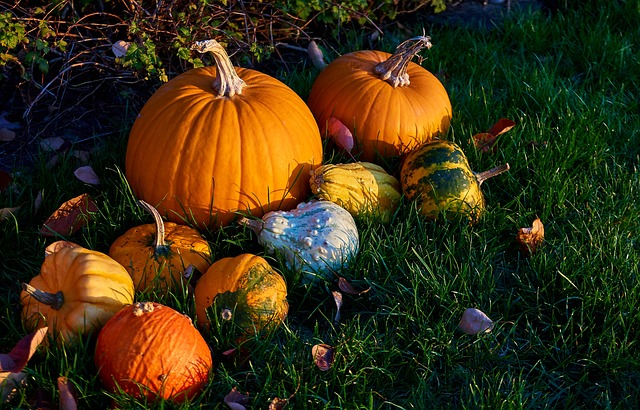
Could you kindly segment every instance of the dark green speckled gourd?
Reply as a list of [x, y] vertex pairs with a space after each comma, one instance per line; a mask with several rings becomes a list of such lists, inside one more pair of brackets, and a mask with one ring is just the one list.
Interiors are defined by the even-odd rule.
[[409, 153], [404, 160], [401, 168], [400, 179], [403, 192], [407, 199], [416, 201], [421, 214], [430, 219], [436, 219], [443, 211], [447, 218], [451, 219], [461, 216], [468, 218], [474, 224], [486, 209], [485, 199], [480, 187], [485, 180], [509, 170], [509, 164], [507, 164], [479, 173], [472, 171], [466, 156], [460, 147], [453, 142], [442, 140], [434, 140], [424, 144]]

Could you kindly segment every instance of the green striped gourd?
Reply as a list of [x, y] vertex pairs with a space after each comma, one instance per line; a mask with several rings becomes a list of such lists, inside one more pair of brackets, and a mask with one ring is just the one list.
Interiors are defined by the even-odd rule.
[[476, 222], [486, 208], [485, 198], [480, 188], [481, 184], [487, 179], [502, 173], [510, 169], [507, 164], [479, 173], [472, 171], [466, 156], [460, 147], [453, 142], [442, 140], [435, 140], [426, 143], [409, 153], [404, 160], [401, 169], [400, 180], [403, 192], [408, 200], [413, 200], [417, 202], [420, 213], [430, 219], [435, 219], [443, 211], [449, 219], [461, 216], [468, 217], [472, 223]]

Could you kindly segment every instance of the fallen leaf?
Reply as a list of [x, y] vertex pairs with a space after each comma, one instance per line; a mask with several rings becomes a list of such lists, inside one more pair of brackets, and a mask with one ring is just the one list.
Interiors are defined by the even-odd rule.
[[542, 244], [544, 240], [544, 226], [539, 218], [536, 218], [533, 222], [532, 227], [520, 228], [517, 234], [516, 239], [520, 246], [520, 251], [529, 256], [533, 254]]
[[19, 207], [14, 207], [10, 208], [4, 208], [0, 209], [0, 221], [7, 219], [17, 211], [21, 208]]
[[337, 307], [337, 310], [334, 318], [334, 322], [337, 323], [340, 321], [340, 310], [342, 306], [343, 302], [342, 294], [340, 292], [336, 291], [332, 291], [334, 301]]
[[24, 367], [35, 352], [37, 348], [44, 339], [48, 329], [47, 327], [43, 327], [34, 332], [29, 334], [21, 339], [8, 354], [0, 354], [0, 372], [8, 372], [17, 373], [22, 371]]
[[74, 175], [81, 181], [91, 185], [100, 185], [100, 180], [91, 166], [83, 166], [78, 168], [74, 171]]
[[470, 334], [477, 334], [482, 332], [486, 332], [490, 331], [493, 327], [493, 321], [483, 312], [478, 309], [474, 308], [469, 308], [464, 311], [460, 322], [458, 328], [465, 333]]
[[40, 142], [40, 146], [42, 150], [49, 152], [53, 152], [57, 151], [64, 145], [65, 141], [60, 137], [52, 137], [44, 139]]
[[312, 347], [312, 356], [314, 360], [316, 365], [320, 370], [324, 371], [328, 371], [331, 367], [333, 363], [334, 357], [334, 348], [326, 344], [317, 344]]
[[354, 146], [354, 138], [351, 132], [346, 125], [344, 125], [341, 121], [334, 117], [330, 117], [327, 121], [326, 128], [326, 133], [327, 137], [331, 139], [338, 147], [350, 153]]
[[20, 372], [15, 373], [9, 372], [0, 372], [0, 403], [5, 403], [9, 402], [18, 391], [22, 387], [26, 385], [26, 380], [27, 376], [26, 373]]
[[74, 233], [79, 229], [86, 225], [87, 221], [91, 219], [91, 213], [98, 210], [97, 206], [93, 200], [86, 193], [69, 200], [62, 204], [46, 221], [40, 231], [43, 236], [70, 235]]
[[73, 150], [70, 152], [70, 156], [74, 157], [79, 160], [83, 163], [87, 163], [88, 162], [90, 158], [90, 154], [88, 151], [80, 150]]
[[14, 129], [18, 129], [22, 126], [18, 123], [13, 123], [9, 121], [7, 121], [5, 117], [7, 114], [7, 112], [4, 112], [0, 113], [0, 128], [13, 130]]
[[287, 405], [288, 403], [288, 399], [283, 399], [275, 397], [269, 405], [268, 410], [280, 410], [284, 409]]
[[473, 136], [475, 147], [482, 152], [486, 153], [490, 151], [494, 153], [496, 148], [495, 146], [498, 136], [510, 130], [515, 126], [515, 122], [509, 119], [502, 118], [497, 122], [485, 133], [479, 133]]
[[129, 47], [131, 43], [123, 40], [120, 40], [115, 43], [112, 44], [112, 51], [116, 58], [120, 58], [125, 56]]
[[3, 170], [0, 170], [0, 192], [4, 191], [6, 189], [11, 185], [12, 179], [11, 174]]
[[326, 63], [324, 60], [323, 52], [322, 51], [313, 39], [308, 46], [307, 51], [313, 64], [318, 70], [322, 70], [326, 67]]
[[42, 205], [43, 201], [43, 190], [40, 190], [34, 200], [34, 213], [37, 213], [40, 209]]
[[224, 399], [224, 403], [233, 410], [245, 410], [245, 405], [249, 403], [249, 397], [248, 392], [244, 394], [238, 391], [236, 387], [234, 387], [229, 394], [226, 395]]
[[67, 377], [60, 376], [57, 380], [57, 384], [60, 398], [59, 401], [59, 410], [77, 410], [77, 401], [75, 389], [68, 379]]
[[0, 141], [3, 142], [8, 142], [14, 140], [16, 136], [15, 132], [7, 128], [0, 128]]
[[363, 294], [368, 292], [371, 288], [370, 287], [366, 289], [361, 291], [357, 291], [344, 277], [339, 277], [338, 283], [338, 287], [344, 292], [348, 294], [357, 295]]
[[44, 252], [46, 257], [52, 254], [57, 252], [62, 249], [67, 247], [72, 248], [76, 248], [81, 247], [81, 246], [73, 242], [63, 240], [59, 240], [52, 243], [45, 248]]

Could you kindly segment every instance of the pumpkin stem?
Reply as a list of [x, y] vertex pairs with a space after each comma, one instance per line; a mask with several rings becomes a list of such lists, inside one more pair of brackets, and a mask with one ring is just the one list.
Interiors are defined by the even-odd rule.
[[59, 291], [55, 294], [37, 289], [34, 287], [26, 283], [22, 283], [22, 289], [37, 301], [51, 307], [55, 310], [59, 310], [64, 303], [64, 299], [62, 291]]
[[257, 234], [255, 235], [259, 235], [263, 228], [264, 222], [263, 220], [258, 220], [250, 219], [243, 217], [238, 220], [238, 224], [245, 226], [249, 228]]
[[171, 249], [165, 240], [166, 232], [164, 223], [161, 216], [157, 210], [153, 206], [146, 202], [142, 200], [138, 200], [138, 205], [143, 208], [153, 216], [156, 229], [156, 233], [154, 247], [154, 253], [157, 255], [164, 255]]
[[478, 181], [479, 186], [480, 185], [486, 180], [493, 177], [503, 173], [509, 170], [510, 168], [509, 164], [507, 163], [508, 164], [501, 165], [486, 171], [478, 173], [474, 173]]
[[380, 78], [388, 83], [395, 88], [399, 86], [406, 86], [410, 84], [410, 80], [407, 71], [409, 63], [416, 54], [424, 48], [431, 48], [432, 44], [429, 36], [418, 36], [409, 39], [400, 44], [397, 48], [394, 54], [385, 61], [379, 63], [375, 66], [374, 71]]
[[190, 48], [202, 54], [209, 52], [212, 54], [217, 70], [217, 75], [213, 83], [213, 87], [217, 92], [219, 97], [231, 97], [237, 94], [240, 95], [246, 84], [238, 75], [224, 48], [215, 39], [207, 39], [209, 40], [197, 41]]

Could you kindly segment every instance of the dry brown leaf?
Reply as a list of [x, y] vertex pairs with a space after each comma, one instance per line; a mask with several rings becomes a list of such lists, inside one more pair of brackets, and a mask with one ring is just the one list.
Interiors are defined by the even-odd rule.
[[67, 377], [60, 376], [57, 380], [57, 384], [59, 392], [60, 397], [59, 402], [59, 410], [78, 410], [77, 401], [75, 389], [68, 379]]
[[58, 234], [63, 236], [72, 234], [85, 225], [91, 218], [91, 213], [98, 210], [97, 206], [93, 200], [86, 193], [69, 200], [62, 204], [46, 221], [40, 231], [43, 236], [54, 236]]
[[510, 130], [515, 126], [515, 122], [509, 119], [502, 118], [492, 126], [490, 130], [485, 133], [479, 133], [473, 136], [474, 143], [476, 148], [477, 149], [484, 153], [495, 152], [497, 139], [500, 135]]
[[81, 247], [81, 246], [73, 242], [63, 240], [59, 240], [52, 243], [46, 247], [44, 252], [46, 257], [62, 249], [63, 248], [76, 248]]
[[7, 219], [17, 211], [21, 208], [18, 206], [19, 207], [5, 208], [0, 209], [0, 221]]
[[40, 209], [43, 203], [43, 190], [40, 190], [34, 200], [34, 213], [37, 213]]
[[90, 154], [88, 151], [80, 150], [72, 150], [69, 155], [79, 160], [83, 163], [87, 163], [88, 162], [90, 158]]
[[337, 310], [334, 318], [334, 322], [337, 323], [340, 321], [340, 310], [342, 306], [343, 302], [342, 294], [340, 292], [336, 291], [332, 291], [332, 296], [333, 294], [334, 301], [337, 307]]
[[0, 354], [0, 372], [8, 372], [17, 373], [22, 371], [24, 367], [35, 352], [37, 348], [44, 339], [48, 329], [47, 327], [43, 327], [34, 332], [29, 334], [21, 339], [8, 354]]
[[283, 399], [275, 397], [269, 405], [268, 410], [280, 410], [284, 409], [287, 405], [288, 403], [288, 399]]
[[312, 356], [314, 360], [316, 365], [320, 370], [324, 371], [328, 371], [331, 367], [333, 363], [334, 357], [334, 348], [326, 344], [317, 344], [312, 347]]
[[7, 142], [12, 141], [16, 138], [16, 133], [13, 131], [7, 128], [0, 128], [0, 142]]
[[331, 117], [327, 120], [326, 131], [327, 137], [331, 139], [338, 147], [350, 153], [354, 146], [354, 138], [351, 132], [346, 125], [336, 118]]
[[121, 58], [125, 56], [129, 47], [131, 43], [127, 42], [123, 40], [120, 40], [113, 44], [112, 45], [112, 51], [116, 58]]
[[11, 174], [3, 170], [0, 170], [0, 192], [4, 191], [6, 189], [11, 185], [12, 179]]
[[308, 46], [307, 51], [313, 64], [318, 70], [322, 70], [326, 67], [326, 63], [324, 60], [323, 52], [322, 51], [313, 39]]
[[249, 397], [248, 393], [242, 393], [238, 391], [236, 387], [234, 387], [229, 394], [226, 395], [224, 399], [224, 403], [233, 410], [246, 410], [245, 405], [249, 403]]
[[478, 309], [474, 308], [469, 308], [464, 311], [460, 322], [458, 328], [465, 333], [470, 334], [477, 334], [483, 332], [489, 332], [493, 327], [493, 322], [485, 313]]
[[26, 380], [27, 376], [26, 373], [20, 372], [15, 373], [9, 372], [0, 372], [0, 404], [9, 402], [18, 391], [22, 387], [26, 385]]
[[91, 166], [83, 166], [78, 168], [74, 171], [74, 175], [81, 181], [91, 185], [100, 185], [100, 180]]
[[544, 240], [544, 226], [539, 218], [536, 218], [533, 222], [532, 227], [520, 228], [517, 234], [516, 239], [520, 247], [520, 251], [527, 255], [532, 255], [542, 244]]
[[57, 151], [65, 144], [65, 140], [63, 138], [59, 137], [51, 137], [45, 139], [40, 142], [40, 146], [43, 151], [49, 152], [53, 152]]
[[357, 295], [363, 294], [368, 292], [371, 288], [370, 287], [366, 289], [361, 291], [357, 291], [344, 277], [339, 277], [338, 286], [342, 291], [348, 294]]

